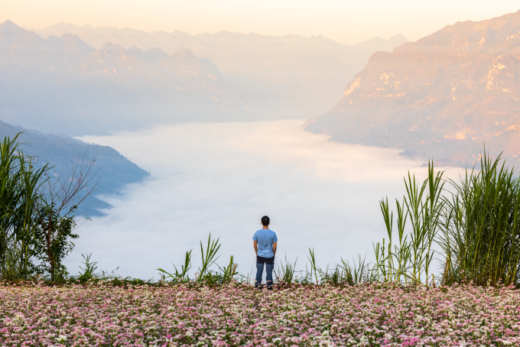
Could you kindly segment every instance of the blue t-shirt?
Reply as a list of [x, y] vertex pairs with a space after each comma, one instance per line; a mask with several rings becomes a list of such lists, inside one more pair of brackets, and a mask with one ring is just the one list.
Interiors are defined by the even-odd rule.
[[257, 255], [266, 258], [270, 258], [274, 257], [273, 248], [273, 243], [278, 241], [277, 237], [275, 232], [269, 229], [261, 229], [256, 231], [253, 237], [253, 241], [257, 241], [258, 245], [258, 250]]

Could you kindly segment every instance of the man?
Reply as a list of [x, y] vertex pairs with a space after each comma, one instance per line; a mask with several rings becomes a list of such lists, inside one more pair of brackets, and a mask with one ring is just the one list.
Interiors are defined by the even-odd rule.
[[262, 277], [264, 265], [266, 265], [266, 281], [268, 290], [272, 290], [273, 279], [272, 278], [272, 274], [274, 267], [274, 260], [277, 248], [277, 242], [278, 240], [275, 232], [269, 229], [270, 220], [268, 216], [263, 216], [261, 220], [263, 228], [255, 232], [254, 236], [253, 236], [255, 252], [257, 256], [257, 271], [255, 284], [255, 288], [261, 288]]

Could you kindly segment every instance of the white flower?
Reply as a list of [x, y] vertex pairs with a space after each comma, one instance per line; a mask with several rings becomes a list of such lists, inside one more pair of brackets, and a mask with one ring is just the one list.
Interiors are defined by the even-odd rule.
[[61, 335], [59, 335], [59, 337], [57, 339], [58, 342], [65, 342], [67, 340], [67, 336]]

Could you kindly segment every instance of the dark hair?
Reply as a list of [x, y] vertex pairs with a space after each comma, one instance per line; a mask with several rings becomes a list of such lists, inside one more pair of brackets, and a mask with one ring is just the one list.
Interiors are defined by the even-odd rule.
[[270, 223], [270, 218], [268, 216], [264, 216], [261, 218], [261, 222], [263, 226], [268, 226]]

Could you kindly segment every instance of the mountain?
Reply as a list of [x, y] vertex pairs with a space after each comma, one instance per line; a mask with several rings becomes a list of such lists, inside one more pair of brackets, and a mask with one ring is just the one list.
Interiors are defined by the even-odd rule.
[[95, 195], [104, 194], [118, 194], [125, 185], [138, 182], [148, 177], [149, 173], [138, 167], [111, 147], [85, 143], [64, 135], [54, 134], [45, 134], [37, 131], [24, 129], [20, 127], [16, 127], [0, 121], [0, 139], [9, 136], [12, 140], [18, 133], [23, 132], [18, 139], [25, 154], [32, 156], [38, 165], [48, 164], [52, 167], [51, 172], [67, 172], [67, 168], [73, 163], [83, 159], [85, 155], [91, 160], [95, 160], [93, 171], [98, 171], [94, 181], [98, 180], [98, 189], [82, 203], [77, 211], [77, 215], [92, 216], [104, 215], [98, 209], [106, 209], [112, 206], [98, 199]]
[[119, 45], [107, 42], [100, 48], [95, 49], [76, 36], [69, 34], [44, 38], [7, 21], [0, 25], [0, 119], [9, 123], [46, 132], [59, 132], [74, 136], [89, 134], [104, 134], [118, 130], [133, 130], [155, 124], [190, 121], [248, 120], [255, 111], [255, 104], [223, 78], [218, 67], [208, 60], [199, 58], [185, 47], [179, 47], [170, 55], [159, 49], [142, 50], [136, 47], [126, 49]]
[[407, 155], [424, 159], [433, 158], [438, 164], [459, 166], [472, 165], [478, 157], [484, 143], [494, 155], [502, 151], [509, 162], [516, 165], [520, 163], [520, 68], [520, 10], [519, 12], [480, 22], [460, 22], [444, 28], [433, 34], [415, 42], [403, 44], [390, 53], [379, 52], [372, 55], [367, 65], [345, 89], [343, 98], [331, 109], [321, 116], [309, 120], [304, 128], [309, 131], [330, 135], [332, 140], [366, 145], [400, 149]]
[[180, 31], [148, 33], [140, 30], [111, 28], [97, 28], [87, 25], [80, 27], [70, 24], [60, 23], [36, 32], [45, 38], [51, 35], [60, 36], [67, 33], [76, 35], [93, 47], [100, 49], [108, 41], [128, 49], [135, 46], [143, 50], [158, 48], [169, 54], [173, 54], [179, 47], [187, 47], [198, 56], [209, 58], [219, 67], [223, 75], [233, 83], [237, 88], [256, 100], [258, 105], [263, 105], [265, 115], [280, 118], [308, 118], [326, 109], [340, 97], [346, 82], [364, 67], [370, 55], [378, 51], [391, 51], [397, 46], [408, 41], [403, 35], [397, 35], [387, 40], [375, 38], [353, 46], [345, 45], [320, 36], [305, 37], [297, 35], [271, 36], [226, 32], [192, 35]]

